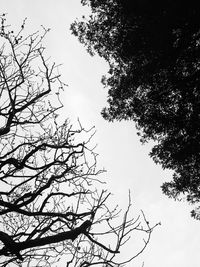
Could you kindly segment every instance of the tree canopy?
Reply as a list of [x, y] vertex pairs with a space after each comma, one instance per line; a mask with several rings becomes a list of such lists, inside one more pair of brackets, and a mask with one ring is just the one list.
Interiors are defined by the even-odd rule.
[[[165, 194], [175, 199], [186, 199], [192, 204], [200, 202], [200, 90], [199, 86], [200, 80], [200, 67], [199, 63], [200, 47], [200, 12], [197, 1], [168, 0], [164, 1], [152, 0], [106, 0], [102, 1], [96, 0], [82, 0], [82, 5], [87, 5], [92, 9], [89, 18], [83, 17], [81, 21], [75, 21], [71, 26], [72, 33], [77, 36], [80, 42], [84, 44], [91, 55], [97, 53], [109, 63], [109, 70], [108, 75], [103, 77], [102, 82], [108, 89], [108, 106], [103, 109], [102, 116], [109, 121], [120, 120], [133, 120], [136, 124], [142, 142], [153, 140], [155, 144], [150, 154], [152, 158], [164, 168], [172, 169], [174, 173], [173, 180], [163, 184], [162, 189]], [[200, 214], [198, 204], [196, 209], [192, 211], [192, 215], [197, 218]]]
[[[61, 79], [57, 65], [45, 57], [46, 52], [42, 42], [49, 29], [43, 28], [42, 33], [25, 34], [25, 20], [18, 31], [11, 30], [6, 21], [6, 17], [2, 14], [1, 18], [0, 39], [0, 117], [1, 124], [0, 136], [0, 266], [51, 266], [58, 265], [59, 260], [67, 266], [121, 266], [138, 256], [144, 250], [148, 243], [153, 229], [149, 224], [143, 213], [134, 217], [130, 215], [131, 209], [130, 195], [127, 208], [121, 216], [120, 209], [109, 202], [110, 193], [105, 188], [101, 175], [103, 171], [97, 168], [97, 156], [91, 141], [95, 129], [84, 129], [80, 122], [76, 127], [66, 118], [59, 118], [60, 110], [63, 106], [61, 100], [63, 90], [65, 86]], [[138, 240], [138, 251], [132, 252], [129, 259], [116, 258], [120, 251], [128, 241], [133, 232], [141, 234]]]

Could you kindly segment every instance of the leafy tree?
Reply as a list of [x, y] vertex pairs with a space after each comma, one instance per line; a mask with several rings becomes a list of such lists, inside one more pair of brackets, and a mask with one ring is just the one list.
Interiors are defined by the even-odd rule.
[[[168, 168], [174, 171], [173, 181], [162, 184], [162, 189], [165, 194], [175, 199], [186, 199], [192, 204], [200, 202], [200, 104], [200, 66], [199, 62], [200, 48], [200, 10], [197, 1], [168, 0], [164, 1], [153, 0], [149, 1], [131, 0], [124, 1], [120, 0], [81, 0], [82, 4], [90, 6], [92, 14], [87, 18], [83, 17], [82, 21], [75, 21], [71, 27], [73, 34], [78, 36], [80, 42], [84, 44], [91, 55], [97, 53], [106, 59], [110, 67], [107, 77], [103, 77], [102, 82], [108, 89], [108, 107], [103, 109], [102, 116], [109, 121], [118, 120], [133, 120], [136, 124], [142, 142], [153, 140], [155, 144], [150, 154], [156, 163], [161, 164], [163, 168]], [[200, 215], [200, 208], [197, 203], [197, 209], [191, 212], [197, 219]]]
[[0, 134], [0, 241], [0, 266], [52, 266], [61, 259], [68, 266], [80, 266], [84, 267], [93, 265], [108, 266], [120, 266], [117, 256], [120, 250], [128, 241], [132, 232], [141, 233], [145, 240], [140, 243], [136, 254], [126, 261], [129, 261], [141, 253], [147, 245], [154, 227], [150, 227], [143, 213], [135, 219], [129, 216], [131, 205], [130, 200], [121, 222], [120, 210], [116, 207], [110, 208], [107, 202], [110, 195], [102, 186], [103, 182], [99, 176], [103, 171], [97, 169], [97, 155], [92, 147], [91, 140], [95, 129], [86, 130], [79, 124], [75, 130], [68, 120], [62, 121], [58, 115], [63, 105], [60, 100], [62, 91], [65, 85], [61, 80], [58, 71], [58, 66], [49, 62], [45, 57], [45, 49], [42, 45], [42, 41], [48, 31], [44, 27], [42, 35], [38, 32], [24, 37], [25, 20], [18, 33], [13, 31], [7, 25], [5, 15], [1, 15], [0, 40], [0, 119], [1, 123]]

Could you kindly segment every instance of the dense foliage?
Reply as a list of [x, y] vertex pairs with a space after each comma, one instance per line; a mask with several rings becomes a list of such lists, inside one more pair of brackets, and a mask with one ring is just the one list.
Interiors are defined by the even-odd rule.
[[[160, 163], [163, 168], [168, 168], [174, 171], [173, 181], [163, 184], [162, 189], [165, 194], [176, 199], [185, 198], [191, 203], [200, 202], [200, 93], [199, 89], [200, 77], [200, 63], [199, 59], [200, 51], [200, 11], [197, 1], [168, 0], [164, 1], [152, 0], [132, 0], [128, 1], [116, 0], [83, 0], [81, 4], [91, 6], [91, 14], [89, 18], [84, 18], [80, 21], [75, 21], [71, 27], [72, 31], [87, 48], [88, 52], [92, 55], [96, 52], [107, 60], [110, 67], [108, 76], [103, 78], [103, 84], [108, 87], [108, 107], [103, 109], [102, 113], [104, 118], [110, 121], [117, 120], [133, 120], [136, 124], [142, 143], [153, 139], [156, 143], [150, 154], [156, 163]], [[198, 219], [198, 208], [191, 214]]]

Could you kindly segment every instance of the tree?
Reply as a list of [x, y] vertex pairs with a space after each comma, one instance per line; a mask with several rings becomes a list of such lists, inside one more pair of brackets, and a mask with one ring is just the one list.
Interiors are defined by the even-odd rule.
[[[163, 184], [162, 189], [165, 194], [175, 199], [186, 199], [192, 204], [200, 202], [200, 145], [200, 129], [199, 125], [200, 117], [200, 96], [199, 92], [200, 74], [199, 64], [200, 44], [199, 38], [200, 28], [198, 1], [166, 0], [168, 1], [146, 0], [142, 1], [136, 0], [132, 1], [110, 0], [101, 1], [95, 0], [82, 0], [82, 5], [88, 5], [91, 9], [91, 15], [81, 21], [75, 21], [71, 27], [72, 32], [87, 48], [88, 52], [92, 55], [96, 53], [105, 58], [110, 68], [107, 77], [103, 77], [102, 82], [108, 89], [108, 107], [104, 108], [102, 112], [103, 117], [109, 121], [118, 120], [133, 120], [136, 124], [142, 143], [153, 140], [155, 144], [150, 154], [156, 163], [161, 164], [163, 168], [174, 170], [173, 180]], [[200, 207], [192, 211], [192, 215], [197, 218], [200, 216]]]
[[25, 20], [18, 32], [12, 31], [7, 25], [4, 13], [1, 17], [0, 42], [0, 118], [1, 122], [0, 135], [0, 235], [0, 266], [52, 266], [61, 259], [68, 266], [80, 266], [84, 267], [93, 265], [108, 266], [121, 266], [116, 258], [121, 249], [127, 242], [132, 232], [139, 232], [146, 238], [142, 242], [136, 255], [132, 255], [129, 261], [141, 253], [147, 245], [154, 227], [150, 226], [143, 213], [136, 218], [129, 217], [131, 205], [130, 196], [128, 205], [121, 222], [120, 210], [116, 207], [109, 207], [108, 200], [110, 194], [103, 187], [104, 181], [99, 177], [103, 171], [97, 169], [97, 156], [90, 141], [94, 133], [94, 129], [85, 130], [80, 123], [75, 129], [67, 119], [63, 122], [59, 115], [59, 110], [63, 107], [60, 98], [65, 85], [61, 80], [58, 71], [58, 66], [45, 58], [45, 49], [41, 43], [49, 30], [44, 28], [42, 35], [38, 32], [24, 36], [25, 27]]

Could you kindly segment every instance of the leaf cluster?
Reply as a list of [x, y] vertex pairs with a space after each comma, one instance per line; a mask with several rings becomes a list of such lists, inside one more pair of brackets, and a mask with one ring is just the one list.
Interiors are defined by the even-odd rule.
[[[71, 27], [73, 34], [78, 36], [79, 41], [85, 45], [91, 54], [97, 53], [108, 61], [110, 68], [107, 76], [103, 77], [102, 82], [108, 89], [108, 107], [104, 108], [102, 112], [103, 117], [109, 121], [120, 120], [133, 120], [136, 124], [142, 142], [155, 141], [155, 145], [150, 154], [156, 163], [161, 164], [163, 168], [168, 168], [174, 171], [173, 181], [164, 184], [162, 188], [165, 194], [178, 200], [184, 194], [190, 203], [200, 202], [199, 192], [200, 184], [200, 129], [199, 125], [200, 119], [200, 67], [199, 63], [200, 51], [200, 27], [198, 1], [187, 1], [175, 0], [159, 1], [155, 0], [149, 1], [130, 0], [124, 1], [117, 0], [93, 1], [82, 1], [91, 7], [91, 14], [89, 18], [74, 22]], [[191, 215], [198, 217], [198, 210]]]

